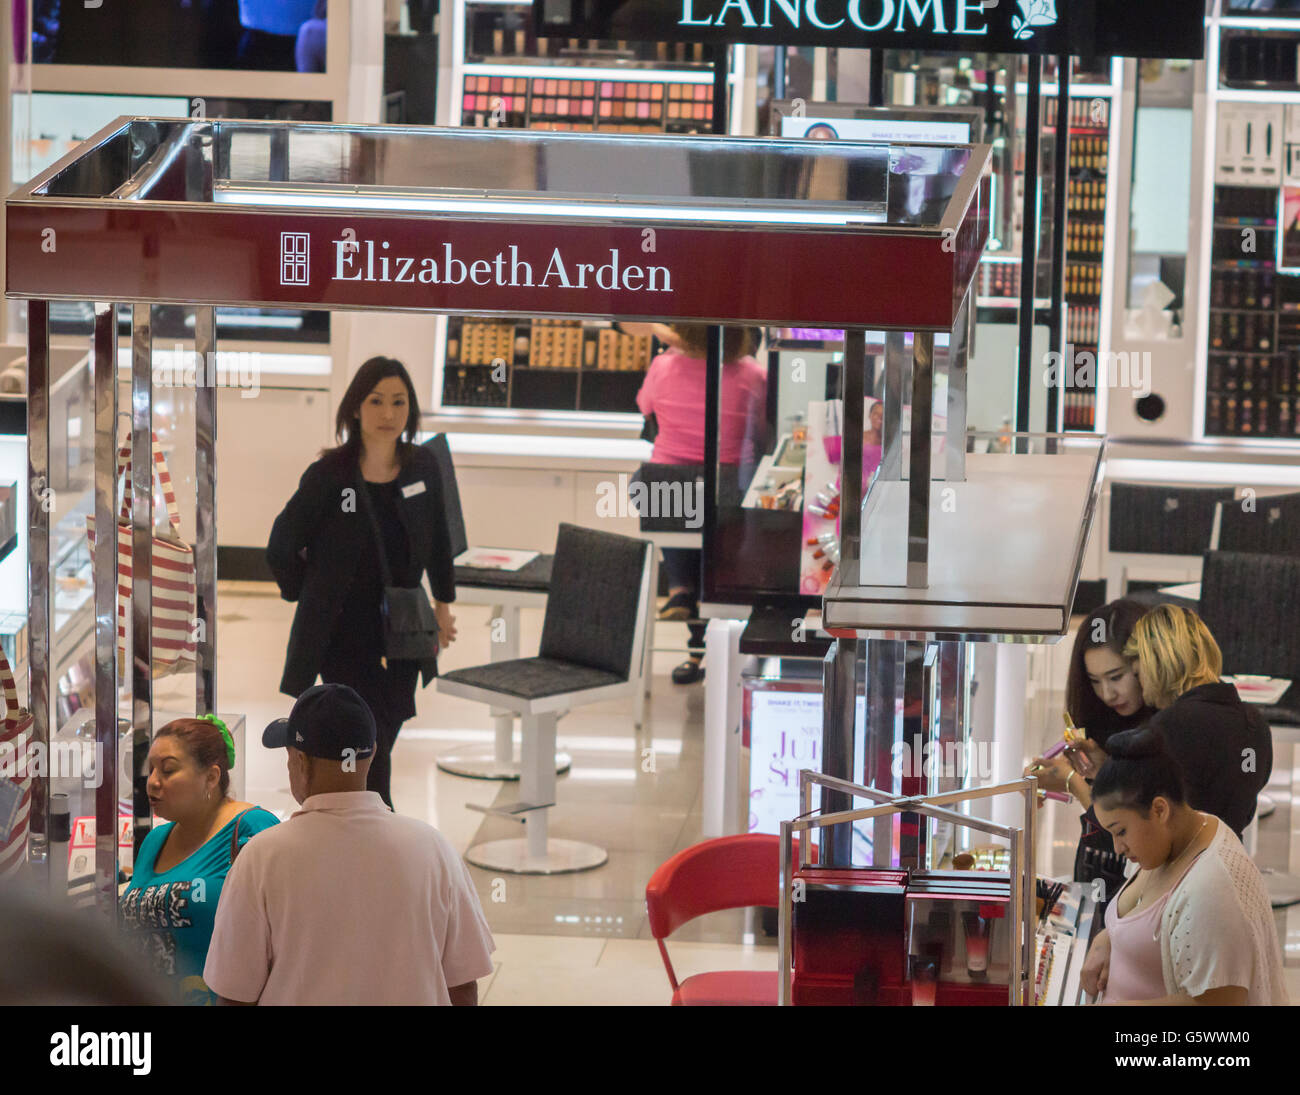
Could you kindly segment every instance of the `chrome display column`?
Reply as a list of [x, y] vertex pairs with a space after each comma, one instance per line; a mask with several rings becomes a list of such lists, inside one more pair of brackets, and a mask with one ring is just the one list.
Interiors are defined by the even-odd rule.
[[195, 350], [205, 383], [197, 386], [195, 398], [196, 492], [196, 542], [195, 546], [196, 616], [198, 634], [195, 707], [198, 715], [217, 712], [217, 575], [216, 480], [217, 386], [210, 381], [216, 362], [215, 308], [209, 307], [196, 308]]
[[[28, 620], [29, 636], [27, 705], [34, 716], [30, 738], [43, 755], [49, 757], [50, 724], [52, 625], [53, 620], [50, 579], [50, 512], [56, 499], [49, 484], [50, 449], [49, 436], [49, 302], [31, 299], [27, 306], [28, 402], [28, 456], [27, 485], [29, 589], [28, 594]], [[49, 771], [32, 779], [29, 825], [29, 858], [39, 886], [48, 886]]]
[[132, 503], [131, 608], [132, 746], [134, 849], [136, 855], [150, 827], [151, 812], [147, 794], [147, 756], [152, 740], [152, 655], [151, 646], [153, 498], [154, 459], [152, 445], [152, 344], [151, 305], [136, 304], [133, 308], [132, 352], [132, 480], [130, 486]]
[[117, 494], [117, 430], [118, 408], [116, 304], [95, 303], [93, 350], [95, 438], [94, 449], [94, 509], [97, 545], [91, 561], [95, 619], [95, 735], [100, 777], [95, 793], [95, 895], [97, 908], [113, 923], [117, 918], [118, 839], [119, 707], [118, 655]]

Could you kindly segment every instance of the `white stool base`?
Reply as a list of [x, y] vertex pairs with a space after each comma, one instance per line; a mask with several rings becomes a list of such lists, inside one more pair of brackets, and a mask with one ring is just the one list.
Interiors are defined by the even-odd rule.
[[608, 859], [608, 852], [598, 846], [577, 841], [553, 838], [546, 840], [546, 855], [538, 856], [529, 855], [526, 837], [485, 842], [471, 847], [465, 853], [466, 862], [483, 869], [507, 873], [547, 875], [589, 870], [603, 865]]
[[1271, 797], [1266, 794], [1260, 793], [1257, 798], [1257, 806], [1256, 817], [1260, 819], [1266, 818], [1274, 813], [1277, 807], [1276, 803]]
[[1263, 868], [1261, 872], [1273, 908], [1282, 908], [1300, 904], [1300, 877]]
[[[497, 758], [494, 746], [468, 746], [438, 755], [435, 759], [438, 768], [453, 775], [478, 779], [511, 781], [520, 779], [521, 766], [519, 761], [501, 762]], [[572, 764], [571, 755], [558, 751], [555, 755], [556, 773], [560, 774], [569, 770]]]

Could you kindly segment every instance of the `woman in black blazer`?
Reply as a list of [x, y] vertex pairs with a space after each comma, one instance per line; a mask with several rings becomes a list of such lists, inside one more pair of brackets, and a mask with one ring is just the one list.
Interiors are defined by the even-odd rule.
[[[454, 571], [447, 515], [433, 454], [413, 442], [420, 422], [417, 398], [406, 368], [393, 358], [375, 357], [362, 364], [346, 391], [336, 417], [337, 448], [327, 451], [304, 472], [298, 488], [273, 525], [266, 557], [285, 601], [297, 602], [280, 691], [296, 697], [317, 681], [348, 684], [367, 701], [375, 717], [379, 737], [366, 782], [391, 807], [391, 751], [402, 723], [415, 714], [414, 692], [422, 667], [417, 661], [384, 661], [381, 610], [383, 582], [375, 533], [361, 490], [365, 490], [383, 537], [393, 584], [412, 588], [428, 574], [443, 647], [456, 637], [450, 605], [455, 600]], [[425, 685], [437, 668], [425, 666]]]

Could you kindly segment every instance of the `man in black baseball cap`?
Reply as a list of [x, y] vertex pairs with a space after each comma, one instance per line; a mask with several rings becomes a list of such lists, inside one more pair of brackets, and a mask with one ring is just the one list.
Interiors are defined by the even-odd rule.
[[263, 731], [262, 744], [269, 748], [289, 748], [290, 790], [300, 804], [313, 794], [365, 790], [367, 774], [376, 743], [376, 724], [368, 705], [352, 688], [339, 684], [320, 684], [307, 689], [297, 700], [288, 717], [275, 720]]
[[263, 745], [286, 749], [291, 789], [301, 808], [282, 824], [257, 834], [233, 862], [222, 889], [204, 970], [205, 983], [223, 1002], [273, 1004], [471, 1004], [477, 1001], [477, 980], [491, 974], [493, 942], [472, 878], [453, 845], [422, 819], [397, 815], [365, 783], [376, 741], [376, 724], [364, 700], [348, 686], [327, 683], [305, 690], [288, 716], [265, 728]]

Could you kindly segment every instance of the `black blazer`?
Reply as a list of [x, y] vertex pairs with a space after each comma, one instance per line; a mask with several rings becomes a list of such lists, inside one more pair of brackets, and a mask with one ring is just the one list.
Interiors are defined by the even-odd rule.
[[1188, 804], [1194, 808], [1214, 815], [1226, 822], [1239, 837], [1255, 815], [1257, 798], [1270, 778], [1273, 762], [1271, 729], [1255, 705], [1242, 701], [1232, 683], [1218, 682], [1189, 689], [1151, 719], [1150, 725], [1159, 729], [1183, 771]]
[[[295, 697], [312, 685], [319, 673], [343, 600], [342, 592], [375, 534], [362, 500], [344, 492], [356, 490], [359, 479], [357, 465], [332, 452], [310, 465], [301, 478], [299, 487], [273, 524], [266, 557], [284, 600], [297, 603], [280, 689]], [[412, 563], [408, 573], [393, 574], [395, 584], [414, 587], [426, 573], [435, 599], [446, 604], [455, 600], [453, 557], [445, 503], [435, 458], [427, 448], [411, 445], [409, 460], [396, 480], [404, 490], [397, 506], [408, 536]]]

